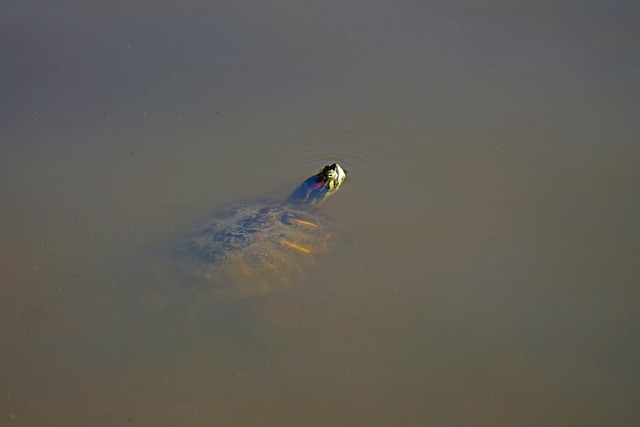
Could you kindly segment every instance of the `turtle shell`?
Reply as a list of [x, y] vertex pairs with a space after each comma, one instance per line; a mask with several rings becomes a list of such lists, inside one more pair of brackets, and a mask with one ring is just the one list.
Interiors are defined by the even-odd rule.
[[262, 200], [236, 207], [214, 211], [200, 230], [175, 247], [178, 273], [183, 280], [208, 290], [219, 300], [246, 298], [278, 292], [295, 286], [318, 254], [327, 252], [337, 237], [335, 222], [329, 214], [317, 208], [305, 211], [273, 202]]

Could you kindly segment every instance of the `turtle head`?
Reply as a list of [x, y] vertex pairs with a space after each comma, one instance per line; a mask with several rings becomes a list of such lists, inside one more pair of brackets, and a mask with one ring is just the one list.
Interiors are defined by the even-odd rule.
[[300, 184], [289, 197], [285, 203], [302, 207], [307, 209], [311, 209], [319, 204], [327, 197], [337, 191], [340, 186], [346, 177], [347, 171], [341, 168], [336, 162], [331, 165], [327, 165], [316, 174], [307, 179]]

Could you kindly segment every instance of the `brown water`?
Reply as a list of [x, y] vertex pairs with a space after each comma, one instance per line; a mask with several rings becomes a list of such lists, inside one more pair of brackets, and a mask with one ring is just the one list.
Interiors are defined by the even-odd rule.
[[[4, 2], [0, 9], [0, 195], [0, 282], [0, 425], [15, 426], [426, 426], [636, 426], [640, 421], [637, 407], [640, 352], [640, 170], [640, 8], [636, 2], [383, 2], [187, 2]], [[153, 299], [139, 297], [156, 285], [147, 263], [154, 253], [192, 228], [213, 207], [236, 199], [281, 195], [316, 169], [335, 160], [351, 171], [343, 189], [324, 204], [348, 234], [343, 246], [313, 267], [294, 290], [253, 300], [217, 304], [179, 292]]]

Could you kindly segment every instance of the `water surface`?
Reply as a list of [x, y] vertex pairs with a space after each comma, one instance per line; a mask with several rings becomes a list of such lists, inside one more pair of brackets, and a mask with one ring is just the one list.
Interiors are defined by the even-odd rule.
[[[9, 2], [1, 7], [0, 128], [0, 266], [2, 286], [0, 340], [0, 424], [38, 426], [381, 425], [636, 426], [639, 347], [639, 180], [640, 8], [633, 2], [426, 2], [183, 2], [36, 3]], [[343, 189], [324, 204], [348, 235], [341, 246], [310, 269], [293, 291], [218, 305], [186, 290], [155, 294], [158, 280], [148, 260], [193, 229], [212, 208], [240, 198], [284, 197], [296, 184], [327, 163], [337, 161], [350, 171]]]

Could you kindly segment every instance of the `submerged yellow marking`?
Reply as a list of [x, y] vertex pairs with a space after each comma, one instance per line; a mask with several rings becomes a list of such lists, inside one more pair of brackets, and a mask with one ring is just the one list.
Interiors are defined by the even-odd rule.
[[282, 241], [282, 244], [290, 248], [295, 249], [306, 254], [307, 254], [311, 253], [311, 249], [291, 242], [286, 241]]
[[290, 220], [296, 223], [301, 225], [305, 225], [313, 228], [317, 228], [318, 226], [318, 225], [312, 222], [304, 220], [292, 218]]

